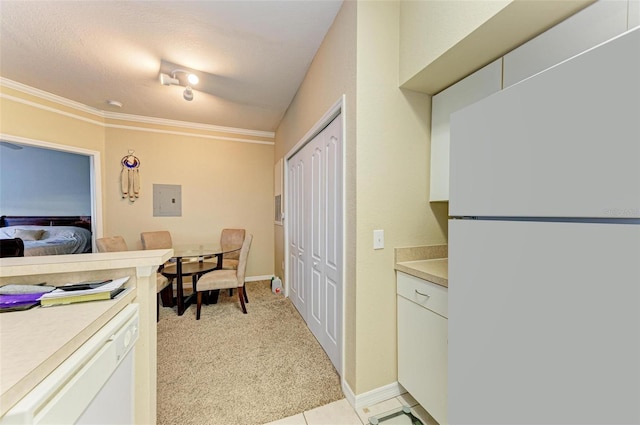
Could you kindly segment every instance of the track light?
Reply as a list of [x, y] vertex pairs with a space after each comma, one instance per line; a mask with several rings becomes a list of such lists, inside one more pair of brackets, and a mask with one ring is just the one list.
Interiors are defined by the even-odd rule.
[[193, 92], [191, 87], [187, 85], [183, 93], [183, 98], [188, 101], [192, 101], [193, 99]]
[[184, 85], [186, 87], [183, 93], [183, 98], [188, 101], [192, 101], [194, 97], [192, 85], [198, 84], [199, 80], [198, 76], [188, 71], [181, 69], [176, 69], [171, 72], [171, 75], [163, 73], [160, 73], [159, 77], [161, 84], [169, 86], [170, 85], [183, 85], [180, 80], [177, 76], [177, 74], [182, 74], [186, 75], [186, 81]]
[[173, 78], [167, 74], [161, 73], [159, 78], [162, 85], [179, 85], [179, 81], [177, 78]]
[[193, 85], [194, 85], [198, 84], [199, 80], [199, 78], [197, 75], [190, 73], [187, 78], [190, 84]]

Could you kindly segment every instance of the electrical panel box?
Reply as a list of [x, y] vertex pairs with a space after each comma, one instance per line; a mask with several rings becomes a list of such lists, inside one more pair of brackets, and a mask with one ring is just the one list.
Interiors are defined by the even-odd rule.
[[177, 217], [182, 216], [181, 203], [181, 185], [153, 184], [153, 216], [166, 217], [176, 216]]

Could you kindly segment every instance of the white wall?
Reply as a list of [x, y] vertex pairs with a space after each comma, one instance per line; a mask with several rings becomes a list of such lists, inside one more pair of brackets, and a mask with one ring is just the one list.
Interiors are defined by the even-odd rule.
[[90, 160], [88, 156], [28, 146], [18, 150], [11, 149], [5, 146], [0, 146], [0, 214], [5, 215], [27, 215], [32, 216], [55, 215], [65, 216], [70, 215], [91, 215]]

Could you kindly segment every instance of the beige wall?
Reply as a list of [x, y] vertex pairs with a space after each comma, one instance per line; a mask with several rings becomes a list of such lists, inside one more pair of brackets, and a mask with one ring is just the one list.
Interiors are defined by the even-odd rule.
[[[281, 122], [276, 132], [276, 145], [274, 163], [287, 154], [316, 123], [341, 97], [345, 95], [344, 113], [346, 138], [344, 142], [346, 154], [345, 159], [345, 191], [347, 215], [345, 221], [344, 234], [346, 246], [345, 254], [346, 258], [345, 270], [346, 274], [344, 284], [346, 292], [346, 314], [344, 319], [346, 324], [344, 374], [350, 385], [355, 384], [355, 274], [355, 203], [356, 199], [355, 188], [356, 168], [355, 164], [356, 118], [355, 90], [356, 78], [356, 1], [345, 1], [317, 53], [304, 80]], [[284, 238], [283, 227], [276, 226], [275, 264], [274, 269], [282, 276], [281, 266], [284, 250]]]
[[[223, 136], [261, 141], [267, 144], [247, 143], [217, 139], [218, 133], [164, 126], [160, 124], [145, 124], [107, 120], [92, 114], [2, 86], [0, 104], [0, 133], [97, 151], [101, 153], [103, 234], [107, 236], [118, 234], [124, 236], [130, 249], [140, 249], [139, 235], [142, 230], [170, 230], [175, 244], [218, 241], [221, 229], [225, 227], [243, 227], [255, 235], [247, 267], [247, 277], [273, 275], [273, 165], [274, 147], [272, 139], [243, 135], [227, 134]], [[183, 217], [153, 217], [152, 187], [153, 183], [182, 185]], [[122, 199], [120, 193], [120, 160], [131, 148], [135, 154], [141, 161], [141, 197], [134, 203]], [[194, 134], [184, 136], [164, 133], [164, 131]], [[123, 126], [128, 128], [110, 128], [110, 126]]]
[[[344, 377], [351, 388], [357, 395], [397, 381], [395, 273], [393, 269], [393, 247], [398, 246], [446, 243], [446, 209], [439, 211], [440, 222], [428, 204], [429, 127], [430, 99], [427, 95], [398, 89], [399, 5], [396, 1], [379, 2], [345, 2], [317, 55], [300, 89], [276, 133], [276, 154], [274, 162], [287, 153], [342, 94], [346, 93], [346, 164], [345, 291], [345, 342]], [[385, 249], [374, 251], [372, 247], [373, 229], [385, 229]], [[280, 264], [284, 249], [282, 231], [276, 230], [276, 268]]]
[[[247, 276], [273, 275], [273, 269], [273, 145], [238, 142], [125, 129], [107, 128], [107, 149], [105, 157], [105, 235], [123, 235], [130, 249], [141, 249], [140, 231], [170, 230], [174, 244], [218, 242], [222, 228], [244, 228], [254, 236], [247, 268]], [[132, 149], [140, 160], [141, 197], [133, 203], [120, 196], [120, 159]], [[153, 184], [181, 185], [182, 217], [153, 217]]]
[[[393, 1], [358, 2], [357, 83], [357, 262], [356, 266], [357, 280], [356, 308], [357, 382], [354, 389], [357, 395], [397, 381], [396, 314], [396, 291], [393, 247], [446, 243], [446, 231], [439, 223], [437, 215], [441, 214], [440, 223], [446, 220], [446, 210], [434, 212], [428, 203], [430, 150], [429, 145], [431, 99], [428, 95], [399, 89], [399, 2]], [[385, 250], [372, 250], [373, 229], [383, 229], [385, 233]]]
[[[0, 92], [2, 96], [0, 100], [0, 132], [17, 136], [64, 145], [93, 150], [104, 153], [105, 144], [104, 121], [101, 117], [76, 110], [20, 92], [16, 90], [0, 85]], [[65, 115], [65, 113], [72, 114], [85, 120]], [[58, 113], [43, 109], [42, 107], [54, 109]], [[40, 108], [35, 107], [30, 104], [35, 102]]]
[[401, 6], [400, 49], [400, 71], [399, 80], [401, 85], [429, 65], [513, 1], [514, 0], [470, 1], [403, 1]]

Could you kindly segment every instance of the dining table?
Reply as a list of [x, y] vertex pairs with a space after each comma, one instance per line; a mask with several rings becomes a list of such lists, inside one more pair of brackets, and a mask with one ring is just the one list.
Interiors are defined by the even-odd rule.
[[[175, 279], [176, 283], [176, 297], [177, 313], [180, 317], [189, 306], [196, 293], [196, 288], [197, 280], [205, 273], [222, 268], [223, 260], [224, 255], [232, 252], [239, 251], [241, 247], [224, 249], [220, 244], [189, 244], [187, 245], [179, 245], [173, 246], [174, 254], [170, 261], [161, 268], [160, 273], [170, 280]], [[164, 306], [173, 306], [173, 292], [172, 285], [168, 285], [161, 293], [162, 300]], [[186, 299], [184, 295], [184, 290], [183, 279], [188, 276], [192, 276], [193, 294]]]

